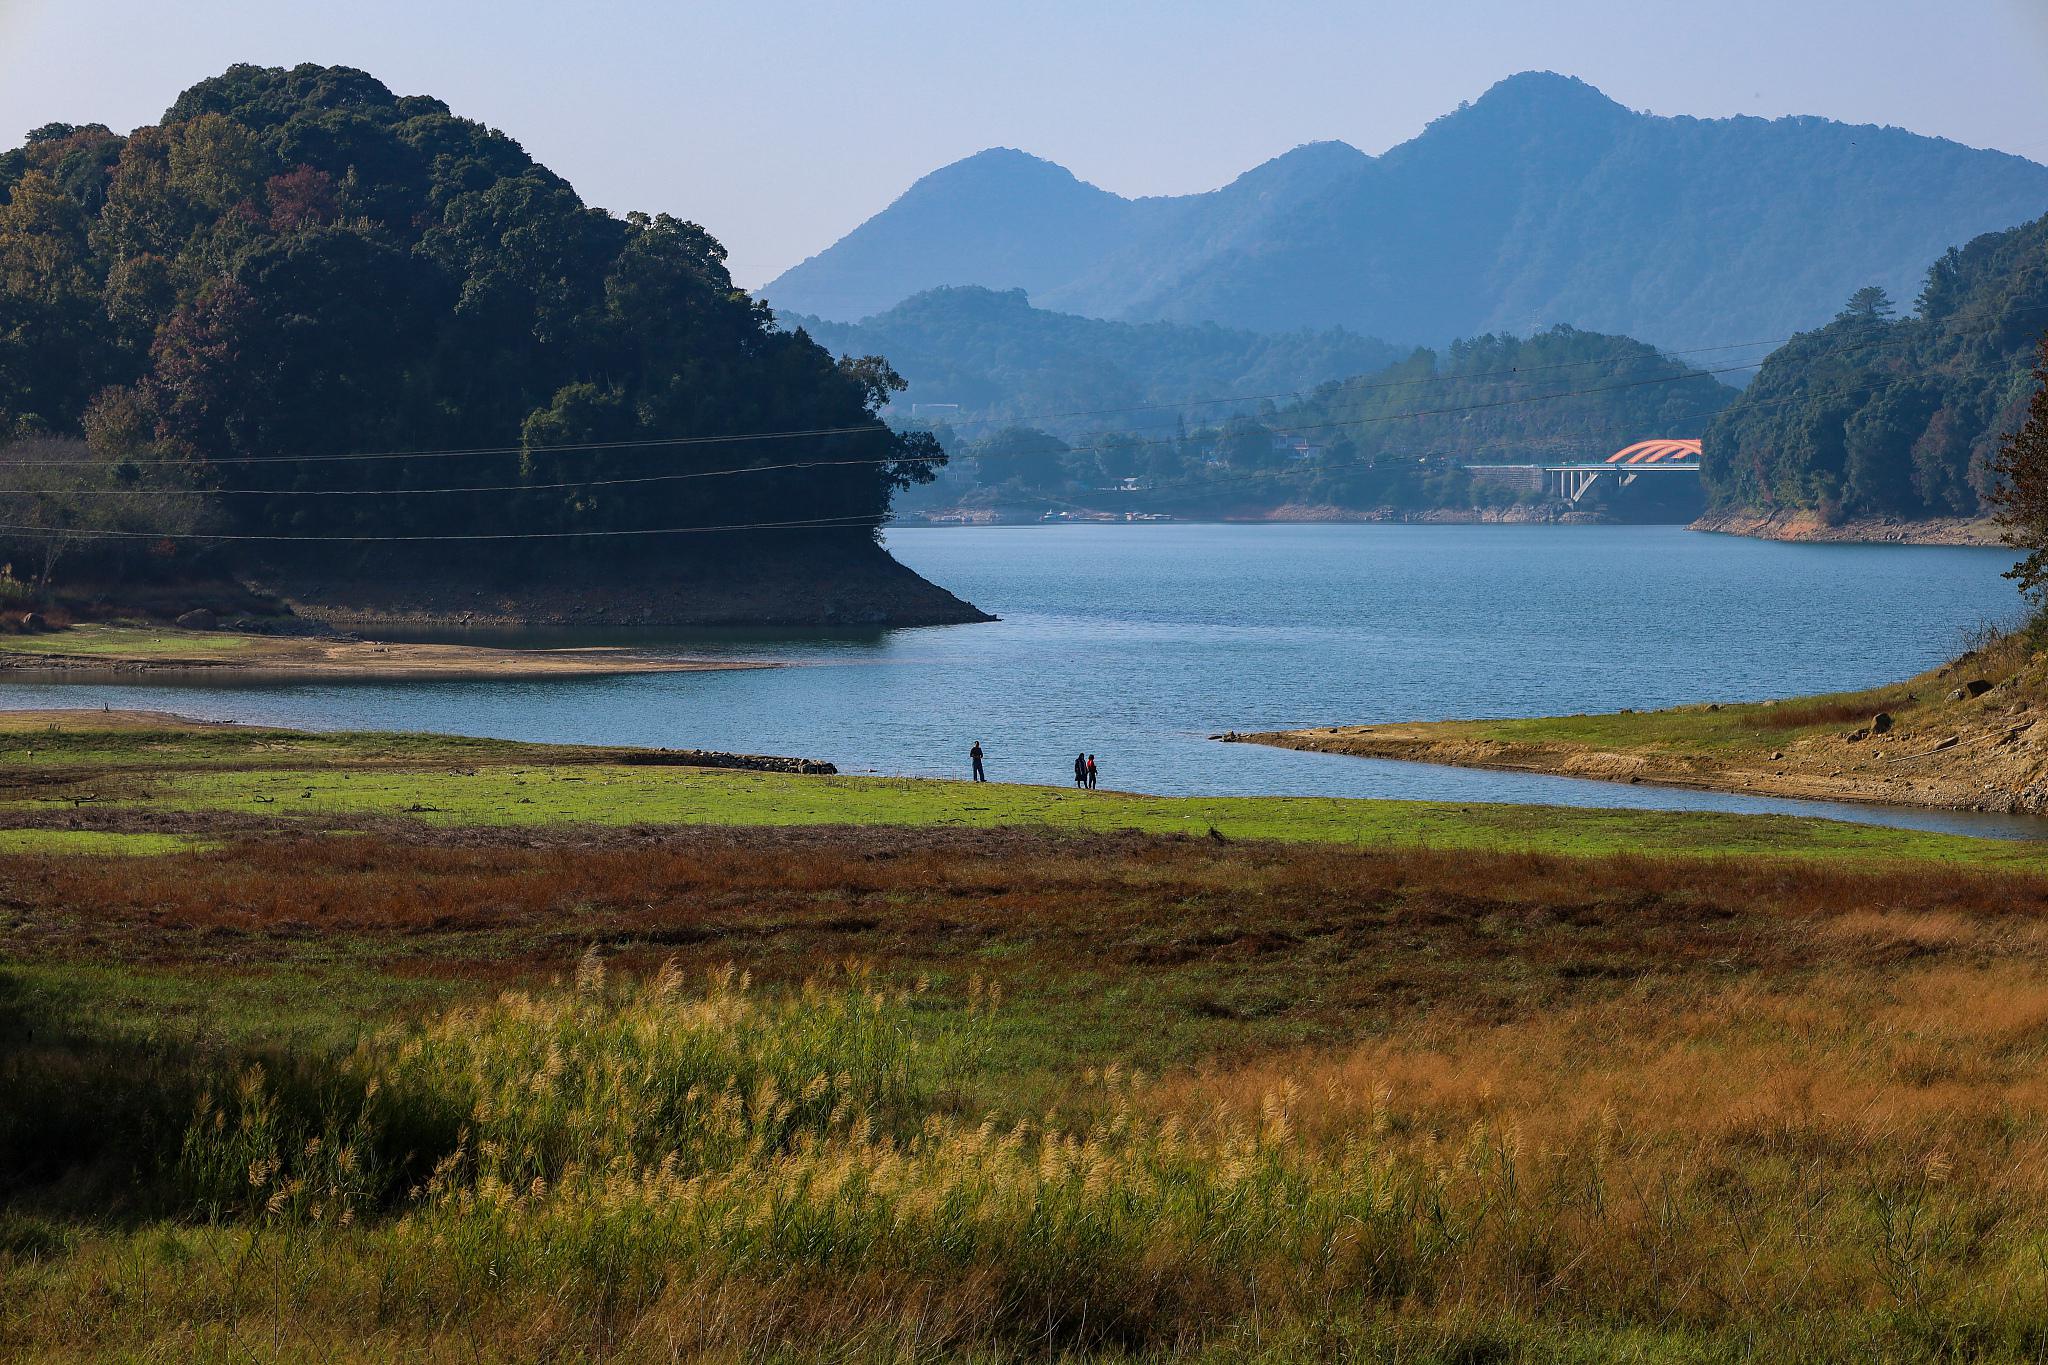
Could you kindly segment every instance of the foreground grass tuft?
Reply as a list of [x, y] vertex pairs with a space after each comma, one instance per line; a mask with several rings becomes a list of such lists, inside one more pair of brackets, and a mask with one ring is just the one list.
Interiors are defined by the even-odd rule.
[[[572, 986], [505, 996], [363, 1039], [350, 1053], [286, 1077], [238, 1063], [198, 1101], [160, 1176], [184, 1215], [79, 1244], [59, 1226], [17, 1217], [0, 1230], [0, 1347], [46, 1358], [115, 1354], [183, 1339], [199, 1359], [270, 1347], [373, 1360], [402, 1340], [434, 1357], [758, 1358], [1117, 1357], [1297, 1360], [1393, 1350], [1413, 1359], [2025, 1358], [2048, 1339], [2048, 1206], [2039, 1177], [2048, 990], [2011, 970], [1911, 973], [1889, 1010], [1920, 1031], [1871, 1049], [1864, 988], [1826, 987], [1818, 999], [1735, 991], [1651, 1019], [1625, 999], [1526, 1025], [1274, 1061], [1204, 1078], [1153, 1079], [1113, 1063], [1077, 1075], [1070, 1105], [1023, 1119], [964, 1111], [958, 1086], [1001, 1014], [982, 988], [947, 1001], [854, 976], [763, 995], [729, 972], [694, 990], [675, 971], [621, 984], [588, 959]], [[1954, 1070], [1958, 1044], [1993, 1058]], [[1973, 1001], [2011, 998], [1989, 1019]]]

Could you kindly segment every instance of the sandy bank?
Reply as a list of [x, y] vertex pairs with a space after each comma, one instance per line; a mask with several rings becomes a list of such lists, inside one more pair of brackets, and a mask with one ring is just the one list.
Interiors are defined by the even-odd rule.
[[387, 643], [334, 637], [271, 636], [139, 627], [84, 625], [42, 634], [0, 637], [0, 673], [23, 675], [180, 674], [317, 681], [537, 680], [767, 667], [760, 663], [649, 658], [618, 649], [517, 650], [444, 644]]

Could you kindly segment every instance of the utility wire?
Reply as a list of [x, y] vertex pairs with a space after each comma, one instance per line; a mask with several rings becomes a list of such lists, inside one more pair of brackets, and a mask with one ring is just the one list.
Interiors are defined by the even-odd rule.
[[[543, 446], [509, 445], [360, 452], [326, 455], [291, 455], [230, 457], [205, 461], [209, 466], [462, 458], [504, 455], [541, 456], [566, 453], [644, 449], [893, 432], [889, 427], [872, 422], [866, 424], [707, 435], [640, 438], [622, 441], [566, 443]], [[1623, 363], [1636, 358], [1609, 356], [1492, 371], [1430, 374], [1361, 385], [1346, 379], [1330, 380], [1307, 388], [1258, 394], [1186, 399], [1169, 402], [1022, 415], [1014, 419], [1014, 425], [1131, 412], [1169, 411], [1193, 407], [1300, 397], [1336, 385], [1355, 392], [1518, 376], [1593, 365]], [[1785, 344], [1788, 337], [1674, 351], [1654, 351], [1645, 361]], [[14, 467], [58, 467], [99, 465], [102, 460], [9, 460]], [[1735, 372], [1755, 365], [1741, 365], [1713, 371], [1687, 370], [1687, 374]]]
[[[0, 496], [47, 494], [90, 496], [182, 495], [187, 496], [415, 496], [441, 494], [546, 491], [625, 485], [639, 485], [821, 467], [937, 462], [944, 457], [891, 457], [877, 460], [811, 461], [597, 480], [577, 480], [546, 484], [481, 485], [443, 488], [351, 489], [34, 489], [0, 490]], [[1519, 394], [1475, 403], [1389, 413], [1319, 423], [1285, 425], [1285, 432], [1305, 432], [1369, 426], [1422, 418], [1458, 415], [1696, 380], [1751, 367], [1744, 365], [1645, 377], [1613, 384], [1535, 394]], [[1865, 340], [1830, 348], [1807, 359], [1817, 360], [1867, 347]], [[1178, 438], [1155, 438], [1113, 447], [1119, 449], [1176, 444]], [[1069, 447], [1065, 454], [1099, 453], [1112, 447], [1100, 444]], [[1745, 401], [1740, 395], [1709, 417]], [[1749, 400], [1753, 405], [1782, 400]], [[1912, 376], [1895, 382], [1912, 382]]]
[[411, 535], [315, 535], [139, 531], [127, 530], [59, 528], [0, 524], [0, 530], [48, 536], [189, 541], [324, 543], [457, 542], [659, 536], [778, 529], [837, 529], [881, 525], [886, 518], [871, 515], [847, 516], [771, 522], [738, 523], [706, 526], [574, 531], [417, 534]]

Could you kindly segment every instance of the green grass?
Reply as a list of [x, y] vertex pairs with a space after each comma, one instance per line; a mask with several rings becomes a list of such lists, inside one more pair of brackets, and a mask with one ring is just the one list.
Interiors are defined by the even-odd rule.
[[211, 841], [170, 834], [109, 832], [82, 830], [26, 828], [22, 829], [0, 829], [0, 854], [40, 854], [118, 856], [152, 856], [212, 847]]
[[72, 626], [53, 633], [0, 637], [0, 652], [28, 654], [124, 658], [176, 658], [231, 659], [269, 642], [265, 637], [228, 633], [187, 631], [158, 627], [91, 624]]
[[1557, 853], [1722, 856], [1750, 854], [1828, 859], [1912, 859], [2048, 870], [2048, 843], [2001, 841], [1799, 817], [1321, 798], [1253, 797], [1159, 797], [1036, 786], [592, 765], [481, 768], [465, 771], [297, 770], [170, 773], [152, 784], [148, 805], [184, 811], [226, 810], [324, 818], [403, 817], [448, 826], [707, 824], [793, 826], [822, 824], [981, 827], [1020, 825], [1095, 832], [1132, 831], [1326, 843], [1522, 850]]
[[303, 732], [228, 725], [186, 728], [87, 728], [93, 713], [81, 713], [79, 721], [52, 722], [45, 713], [0, 713], [0, 769], [92, 768], [120, 772], [316, 764], [394, 764], [506, 762], [524, 757], [541, 762], [578, 752], [568, 747], [530, 745], [451, 735], [377, 732]]
[[1566, 743], [1618, 750], [1711, 751], [1728, 748], [1758, 748], [1819, 734], [1837, 734], [1851, 723], [1839, 720], [1781, 726], [1772, 723], [1775, 717], [1835, 706], [1867, 717], [1881, 710], [1897, 710], [1905, 699], [1899, 687], [1804, 697], [1780, 703], [1696, 704], [1671, 709], [1547, 717], [1440, 722], [1430, 728], [1444, 737], [1527, 744]]

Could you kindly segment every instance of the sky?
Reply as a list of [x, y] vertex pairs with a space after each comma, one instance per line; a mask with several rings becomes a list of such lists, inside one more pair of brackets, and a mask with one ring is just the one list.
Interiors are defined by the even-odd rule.
[[508, 133], [602, 207], [668, 212], [700, 222], [727, 244], [735, 278], [753, 287], [836, 240], [930, 170], [990, 146], [1019, 146], [1121, 195], [1204, 191], [1301, 142], [1337, 138], [1376, 154], [1515, 71], [1543, 68], [1581, 77], [1632, 109], [1703, 116], [1808, 114], [1901, 127], [2048, 161], [2048, 0], [1548, 0], [1401, 0], [1397, 3], [1185, 0], [869, 0], [863, 4], [789, 0], [494, 0], [176, 0], [0, 0], [0, 146], [47, 122], [102, 122], [122, 131], [154, 121], [184, 87], [235, 62], [341, 64], [367, 69], [400, 93], [429, 94]]

